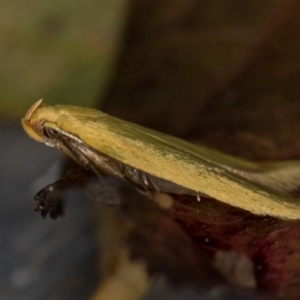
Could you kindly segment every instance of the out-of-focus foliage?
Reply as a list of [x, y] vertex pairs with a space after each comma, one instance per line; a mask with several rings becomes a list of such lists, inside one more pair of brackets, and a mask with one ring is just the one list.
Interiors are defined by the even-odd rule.
[[111, 66], [116, 53], [116, 44], [122, 23], [126, 1], [122, 0], [104, 1], [62, 1], [54, 0], [38, 1], [34, 0], [16, 1], [6, 1], [0, 1], [0, 117], [21, 117], [28, 107], [36, 100], [42, 98], [47, 99], [47, 103], [67, 103], [91, 105], [96, 97], [106, 84], [111, 72]]

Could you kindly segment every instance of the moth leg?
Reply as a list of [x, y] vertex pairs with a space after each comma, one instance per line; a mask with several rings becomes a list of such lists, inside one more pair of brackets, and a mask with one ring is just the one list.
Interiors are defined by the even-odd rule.
[[89, 171], [85, 170], [77, 164], [73, 163], [73, 164], [61, 179], [53, 183], [46, 186], [38, 192], [34, 198], [36, 202], [35, 211], [39, 211], [41, 213], [41, 217], [44, 218], [49, 214], [50, 218], [55, 219], [59, 216], [63, 215], [64, 211], [64, 204], [67, 194], [71, 190], [80, 191], [89, 182], [95, 178], [95, 175]]
[[[62, 137], [62, 140], [66, 149], [70, 152], [81, 165], [88, 169], [89, 169], [99, 176], [106, 175], [112, 175], [123, 179], [122, 169], [123, 171], [123, 164], [108, 157], [100, 156], [92, 149], [86, 146], [78, 146], [78, 144], [71, 140], [66, 137]], [[94, 155], [94, 159], [91, 159], [89, 156], [93, 153]]]
[[149, 188], [155, 191], [158, 191], [159, 193], [160, 190], [156, 184], [152, 177], [144, 173], [142, 174], [144, 183], [149, 190]]
[[64, 145], [76, 159], [83, 167], [91, 170], [96, 174], [101, 175], [97, 170], [97, 169], [91, 161], [86, 158], [80, 150], [69, 141], [69, 139], [63, 136], [60, 138]]

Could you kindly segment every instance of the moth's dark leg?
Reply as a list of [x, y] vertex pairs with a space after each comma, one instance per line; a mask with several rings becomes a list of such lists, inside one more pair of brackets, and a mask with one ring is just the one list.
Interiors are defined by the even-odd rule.
[[78, 145], [72, 143], [75, 143], [71, 141], [67, 138], [63, 136], [61, 136], [61, 140], [64, 145], [76, 159], [83, 167], [92, 171], [96, 174], [100, 175], [100, 174], [97, 170], [97, 169], [94, 165], [94, 163], [87, 158], [82, 154], [83, 153], [79, 150]]
[[90, 149], [87, 145], [78, 143], [79, 142], [68, 139], [67, 137], [61, 136], [61, 140], [66, 148], [84, 168], [91, 170], [95, 174], [102, 176], [103, 175], [114, 176], [122, 178], [123, 174], [124, 167], [122, 163], [108, 157], [101, 155], [101, 159], [99, 159], [99, 154], [94, 150]]
[[35, 210], [40, 212], [43, 219], [49, 214], [50, 218], [55, 219], [59, 216], [63, 214], [64, 208], [64, 202], [66, 198], [68, 191], [73, 190], [80, 192], [91, 180], [94, 180], [95, 176], [92, 172], [84, 169], [78, 165], [73, 162], [64, 175], [61, 179], [53, 183], [46, 186], [41, 190], [37, 194], [34, 198], [36, 202]]

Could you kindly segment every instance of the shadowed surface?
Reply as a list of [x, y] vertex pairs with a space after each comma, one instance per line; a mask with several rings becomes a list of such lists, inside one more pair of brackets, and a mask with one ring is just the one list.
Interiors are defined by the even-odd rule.
[[76, 299], [87, 299], [95, 288], [98, 278], [96, 266], [96, 248], [93, 240], [91, 224], [89, 220], [89, 212], [86, 203], [77, 197], [72, 197], [72, 201], [68, 201], [68, 208], [65, 216], [55, 221], [48, 219], [42, 220], [38, 214], [34, 212], [34, 204], [33, 197], [37, 191], [45, 185], [59, 178], [59, 153], [29, 139], [22, 130], [20, 125], [0, 122], [0, 131], [1, 154], [0, 161], [0, 192], [1, 196], [0, 223], [0, 263], [1, 267], [0, 278], [0, 299], [30, 300], [39, 299], [53, 299], [57, 300]]

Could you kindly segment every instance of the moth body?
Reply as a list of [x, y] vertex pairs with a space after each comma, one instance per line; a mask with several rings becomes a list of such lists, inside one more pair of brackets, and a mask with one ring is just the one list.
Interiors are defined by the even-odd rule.
[[203, 147], [192, 144], [183, 140], [130, 123], [105, 114], [97, 110], [73, 106], [46, 106], [40, 102], [33, 105], [22, 121], [23, 127], [31, 137], [50, 146], [57, 147], [81, 165], [99, 175], [108, 174], [125, 179], [142, 188], [155, 190], [167, 193], [194, 195], [199, 202], [202, 194], [226, 203], [249, 211], [255, 214], [268, 215], [289, 219], [300, 219], [300, 200], [293, 197], [289, 194], [299, 187], [300, 177], [300, 162], [255, 163], [237, 158]]

